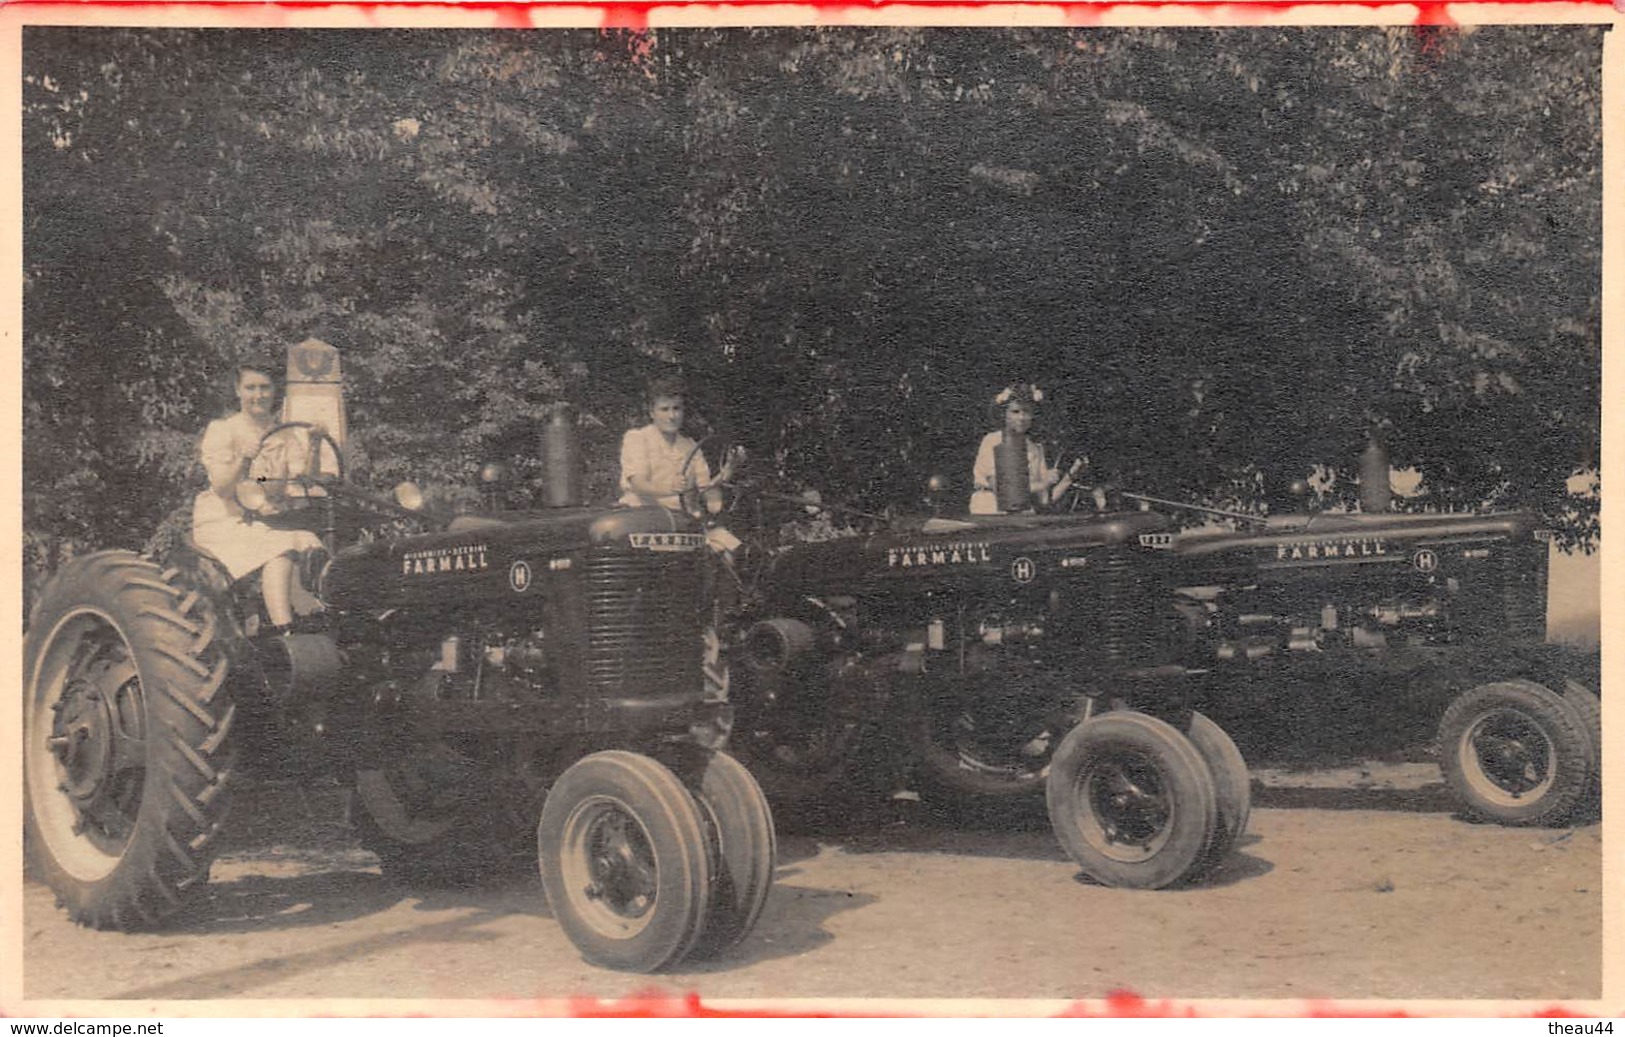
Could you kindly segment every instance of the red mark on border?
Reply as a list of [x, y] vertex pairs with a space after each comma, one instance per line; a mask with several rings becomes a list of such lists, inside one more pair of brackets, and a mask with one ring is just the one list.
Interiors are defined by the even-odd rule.
[[[679, 994], [654, 988], [611, 1001], [584, 996], [567, 1000], [567, 1015], [590, 1018], [857, 1018], [904, 1017], [907, 1013], [861, 1012], [799, 1008], [779, 1010], [770, 1008], [724, 1009], [706, 1005], [698, 993]], [[1055, 1014], [1056, 1018], [1196, 1018], [1204, 1016], [1196, 1005], [1168, 999], [1147, 999], [1129, 990], [1112, 990], [1103, 1001], [1077, 1001]], [[1297, 1015], [1284, 1011], [1282, 1017], [1311, 1018], [1409, 1018], [1416, 1014], [1399, 1008], [1345, 1008], [1330, 1000], [1301, 1001]], [[1582, 1018], [1581, 1014], [1560, 1005], [1550, 1005], [1509, 1017], [1538, 1018]]]
[[[507, 28], [535, 28], [534, 11], [541, 6], [556, 12], [593, 12], [598, 28], [649, 29], [651, 11], [680, 12], [691, 5], [673, 0], [635, 0], [600, 4], [585, 0], [529, 4], [498, 0], [410, 0], [346, 3], [341, 0], [270, 0], [266, 2], [192, 2], [188, 0], [9, 0], [8, 7], [143, 7], [166, 6], [195, 11], [252, 13], [352, 8], [374, 21], [381, 13], [437, 10], [492, 16], [496, 25]], [[1328, 6], [1379, 11], [1406, 4], [1417, 9], [1412, 25], [1457, 26], [1442, 0], [1226, 0], [1064, 0], [1045, 4], [1041, 0], [1028, 8], [1059, 10], [1069, 25], [1097, 25], [1116, 12], [1166, 9], [1210, 12], [1243, 24], [1296, 9], [1306, 12]], [[1012, 6], [1021, 0], [870, 0], [866, 2], [810, 2], [793, 5], [813, 12], [810, 25], [860, 25], [865, 17], [878, 12], [980, 10]], [[693, 5], [725, 18], [728, 10], [792, 6], [788, 0], [728, 0], [721, 3]], [[1615, 0], [1532, 0], [1536, 3], [1565, 3], [1572, 6], [1615, 7]], [[1473, 0], [1479, 5], [1529, 5], [1530, 0]]]

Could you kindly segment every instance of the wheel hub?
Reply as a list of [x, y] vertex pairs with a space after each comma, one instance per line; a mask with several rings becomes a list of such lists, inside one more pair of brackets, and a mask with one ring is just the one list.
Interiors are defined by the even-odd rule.
[[63, 617], [53, 628], [39, 663], [32, 696], [35, 708], [25, 715], [29, 740], [25, 760], [30, 803], [43, 837], [60, 860], [72, 860], [75, 873], [90, 878], [105, 875], [125, 850], [140, 811], [147, 768], [147, 727], [143, 688], [129, 647], [115, 623], [108, 616], [88, 608]]
[[593, 847], [589, 857], [589, 882], [585, 890], [588, 899], [600, 902], [618, 915], [628, 918], [639, 918], [648, 912], [654, 901], [654, 879], [648, 847], [638, 845], [642, 840], [635, 837], [625, 815], [615, 809], [602, 814], [594, 823], [588, 837], [588, 844]]
[[1169, 818], [1169, 812], [1163, 797], [1134, 776], [1121, 764], [1104, 764], [1088, 779], [1088, 801], [1093, 802], [1105, 842], [1147, 849], [1163, 831]]
[[86, 689], [83, 682], [75, 681], [62, 699], [49, 743], [64, 772], [63, 790], [78, 804], [86, 805], [95, 799], [108, 775], [111, 758], [110, 722], [105, 702], [93, 691]]
[[68, 680], [60, 700], [52, 706], [55, 714], [47, 744], [62, 769], [62, 790], [80, 811], [91, 810], [116, 792], [122, 772], [142, 766], [141, 691], [134, 669], [127, 661], [101, 667], [97, 673]]
[[1486, 716], [1475, 729], [1469, 732], [1470, 744], [1484, 775], [1497, 786], [1513, 797], [1520, 797], [1540, 787], [1546, 779], [1550, 766], [1550, 747], [1538, 731], [1532, 729], [1526, 720], [1507, 714]]

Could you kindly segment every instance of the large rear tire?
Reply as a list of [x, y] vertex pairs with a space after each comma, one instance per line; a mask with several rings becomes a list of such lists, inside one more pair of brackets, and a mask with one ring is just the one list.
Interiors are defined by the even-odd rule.
[[982, 689], [966, 688], [956, 701], [928, 704], [919, 756], [932, 784], [962, 796], [993, 798], [1036, 796], [1044, 786], [1055, 748], [1066, 725], [1044, 709], [1027, 709], [1019, 695], [991, 696]]
[[452, 887], [481, 885], [494, 878], [509, 878], [535, 867], [528, 833], [535, 821], [534, 814], [526, 824], [521, 810], [504, 810], [488, 775], [471, 787], [468, 778], [447, 776], [458, 769], [456, 760], [438, 767], [433, 757], [413, 756], [384, 766], [358, 771], [349, 816], [361, 847], [377, 855], [384, 877], [407, 887]]
[[1251, 778], [1245, 759], [1230, 736], [1217, 724], [1200, 712], [1192, 712], [1186, 731], [1187, 736], [1212, 772], [1216, 799], [1217, 827], [1213, 841], [1201, 869], [1205, 873], [1217, 868], [1233, 850], [1244, 833], [1250, 818], [1251, 800]]
[[546, 895], [556, 920], [588, 962], [623, 971], [652, 972], [674, 965], [689, 953], [698, 939], [709, 908], [711, 873], [704, 822], [692, 795], [668, 768], [645, 755], [609, 750], [586, 757], [564, 772], [548, 793], [538, 829], [538, 853]]
[[1460, 695], [1447, 709], [1438, 728], [1444, 777], [1472, 816], [1509, 826], [1532, 826], [1562, 823], [1583, 803], [1596, 771], [1595, 744], [1580, 714], [1564, 697], [1541, 685], [1527, 680], [1509, 680], [1480, 685]]
[[1047, 781], [1047, 802], [1052, 826], [1063, 848], [1091, 878], [1108, 886], [1157, 890], [1189, 880], [1199, 871], [1216, 839], [1218, 816], [1213, 774], [1196, 748], [1174, 726], [1136, 711], [1111, 711], [1077, 725], [1057, 748]]
[[847, 684], [864, 676], [851, 676], [859, 667], [846, 659], [818, 660], [787, 669], [757, 671], [741, 666], [731, 668], [729, 696], [735, 710], [735, 723], [728, 744], [766, 791], [772, 802], [785, 806], [815, 803], [844, 780], [859, 757], [866, 736], [861, 717]]
[[706, 754], [699, 780], [691, 782], [691, 789], [706, 825], [712, 868], [711, 905], [691, 957], [706, 958], [721, 955], [737, 945], [753, 929], [766, 902], [776, 867], [776, 835], [769, 803], [751, 773], [734, 758], [720, 751]]
[[230, 735], [235, 714], [226, 680], [229, 663], [216, 638], [219, 622], [209, 598], [182, 585], [178, 571], [164, 570], [128, 551], [108, 551], [75, 560], [53, 579], [34, 610], [24, 648], [24, 749], [25, 833], [36, 867], [75, 921], [91, 927], [129, 930], [154, 927], [182, 904], [184, 892], [205, 881], [228, 804], [233, 759]]

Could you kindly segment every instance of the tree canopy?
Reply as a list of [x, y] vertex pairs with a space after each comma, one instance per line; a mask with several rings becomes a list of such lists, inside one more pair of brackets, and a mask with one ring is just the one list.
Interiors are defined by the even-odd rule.
[[568, 400], [589, 416], [590, 490], [608, 502], [619, 433], [637, 420], [640, 387], [653, 372], [684, 370], [700, 416], [785, 474], [868, 506], [914, 500], [932, 472], [964, 484], [993, 392], [1013, 380], [1045, 386], [1045, 435], [1088, 453], [1101, 475], [1161, 496], [1243, 500], [1273, 463], [1323, 463], [1349, 483], [1365, 437], [1379, 429], [1397, 465], [1416, 467], [1431, 505], [1535, 507], [1578, 544], [1596, 541], [1596, 503], [1564, 485], [1600, 460], [1601, 27], [1508, 26], [1468, 29], [814, 29], [599, 31], [278, 31], [31, 28], [24, 31], [24, 526], [46, 554], [87, 544], [135, 543], [197, 488], [195, 442], [206, 420], [228, 410], [231, 364], [315, 336], [344, 351], [352, 434], [372, 478], [470, 484], [481, 462], [505, 456], [534, 483], [537, 429], [552, 405]]

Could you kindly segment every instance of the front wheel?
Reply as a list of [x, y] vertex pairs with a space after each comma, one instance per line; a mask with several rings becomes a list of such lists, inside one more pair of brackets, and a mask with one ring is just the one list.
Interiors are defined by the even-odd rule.
[[564, 772], [547, 795], [538, 829], [538, 854], [546, 895], [554, 916], [583, 957], [595, 964], [624, 971], [651, 972], [674, 965], [690, 952], [699, 937], [710, 904], [711, 872], [704, 822], [693, 797], [671, 770], [649, 757], [626, 751], [606, 751], [587, 756]]
[[205, 880], [226, 809], [232, 769], [231, 733], [234, 711], [226, 681], [228, 662], [217, 640], [218, 620], [208, 599], [180, 584], [178, 575], [128, 552], [110, 550], [74, 561], [50, 583], [33, 614], [25, 643], [24, 740], [25, 832], [38, 869], [75, 921], [91, 927], [127, 930], [152, 927], [181, 905], [182, 892]]
[[1075, 727], [1062, 741], [1054, 756], [1047, 782], [1047, 804], [1054, 832], [1065, 850], [1091, 878], [1108, 886], [1148, 889], [1164, 888], [1190, 879], [1203, 867], [1216, 837], [1218, 818], [1214, 776], [1198, 750], [1174, 727], [1145, 713], [1115, 710], [1095, 717]]
[[1235, 847], [1246, 830], [1251, 811], [1251, 777], [1245, 760], [1231, 737], [1217, 724], [1200, 712], [1193, 711], [1185, 733], [1213, 774], [1217, 815], [1217, 830], [1203, 866], [1204, 872], [1218, 867]]
[[721, 955], [739, 943], [755, 926], [767, 899], [776, 866], [776, 835], [769, 803], [751, 773], [733, 757], [719, 751], [705, 755], [702, 772], [689, 785], [705, 822], [712, 869], [711, 906], [691, 956], [705, 958]]
[[1576, 818], [1584, 820], [1600, 820], [1602, 774], [1601, 719], [1601, 705], [1599, 696], [1583, 683], [1571, 678], [1564, 681], [1563, 700], [1578, 718], [1591, 743], [1593, 766], [1585, 797], [1577, 809]]
[[1508, 680], [1476, 686], [1453, 701], [1440, 721], [1439, 736], [1445, 778], [1471, 815], [1505, 825], [1530, 826], [1562, 823], [1585, 800], [1596, 768], [1592, 738], [1581, 715], [1558, 694], [1529, 680]]

